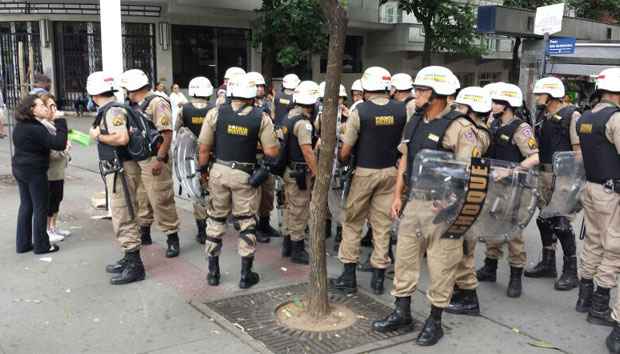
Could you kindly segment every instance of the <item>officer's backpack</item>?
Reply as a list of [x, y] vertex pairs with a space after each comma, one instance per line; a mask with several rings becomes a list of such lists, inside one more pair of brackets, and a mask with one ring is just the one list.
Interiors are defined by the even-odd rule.
[[[106, 106], [104, 110], [100, 111], [96, 118], [94, 126], [99, 126], [101, 121], [109, 109], [113, 107], [119, 107], [124, 109], [127, 113], [127, 127], [129, 134], [129, 141], [127, 146], [117, 150], [120, 158], [126, 160], [142, 161], [156, 155], [160, 144], [163, 142], [163, 138], [153, 122], [143, 113], [134, 109], [128, 105], [115, 102]], [[104, 125], [108, 130], [105, 120]]]

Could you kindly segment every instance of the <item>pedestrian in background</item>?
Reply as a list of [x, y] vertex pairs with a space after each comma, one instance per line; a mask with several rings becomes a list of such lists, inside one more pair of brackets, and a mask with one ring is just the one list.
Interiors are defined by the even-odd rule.
[[34, 95], [27, 95], [16, 109], [16, 124], [13, 134], [13, 140], [15, 147], [15, 153], [12, 160], [12, 168], [13, 174], [17, 181], [20, 195], [20, 205], [18, 215], [16, 237], [16, 253], [24, 253], [33, 250], [35, 254], [51, 253], [59, 250], [58, 246], [50, 243], [46, 230], [47, 209], [49, 188], [48, 184], [47, 173], [49, 166], [49, 156], [51, 150], [65, 150], [67, 142], [67, 126], [65, 118], [54, 118], [54, 124], [48, 123], [49, 110], [40, 98]]
[[[71, 158], [70, 153], [71, 144], [67, 140], [67, 145], [65, 149], [61, 151], [53, 150], [50, 153], [50, 162], [48, 172], [48, 184], [49, 188], [48, 209], [48, 215], [47, 233], [51, 242], [58, 242], [71, 235], [69, 231], [59, 229], [57, 225], [60, 203], [62, 202], [64, 194], [64, 186], [65, 170]], [[50, 94], [45, 94], [40, 97], [49, 110], [48, 121], [54, 125], [54, 119], [57, 114], [57, 107], [54, 96]]]

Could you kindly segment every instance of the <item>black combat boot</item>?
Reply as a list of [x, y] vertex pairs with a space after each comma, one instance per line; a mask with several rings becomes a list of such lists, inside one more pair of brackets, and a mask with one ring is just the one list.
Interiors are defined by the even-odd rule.
[[127, 257], [125, 254], [125, 256], [115, 263], [113, 264], [107, 265], [105, 269], [107, 273], [115, 274], [119, 274], [123, 271], [127, 264]]
[[[279, 237], [279, 233], [271, 227], [270, 222], [270, 216], [260, 217], [256, 226], [256, 238], [257, 242], [264, 243], [269, 243], [272, 236], [273, 237]], [[278, 236], [274, 235], [278, 233]]]
[[327, 239], [331, 238], [332, 234], [332, 220], [328, 218], [325, 222], [326, 222], [325, 227], [325, 239]]
[[384, 292], [385, 269], [380, 269], [374, 268], [370, 284], [372, 290], [375, 295], [382, 295]]
[[198, 232], [196, 236], [196, 241], [200, 244], [205, 244], [206, 240], [206, 220], [204, 219], [196, 219], [196, 224]]
[[585, 313], [589, 312], [592, 307], [592, 300], [594, 289], [593, 279], [582, 278], [579, 283], [579, 290], [578, 299], [576, 305], [576, 311], [580, 313]]
[[373, 247], [372, 243], [373, 233], [372, 228], [369, 227], [366, 234], [365, 235], [362, 239], [361, 242], [361, 246], [364, 247], [370, 248]]
[[479, 302], [478, 301], [476, 289], [457, 289], [459, 290], [454, 292], [449, 305], [445, 310], [447, 312], [453, 314], [472, 315], [476, 316], [480, 314]]
[[416, 340], [416, 343], [421, 346], [431, 346], [437, 343], [443, 336], [443, 331], [441, 323], [442, 313], [443, 309], [431, 305], [431, 312], [425, 323], [423, 328]]
[[131, 283], [136, 281], [140, 281], [145, 279], [145, 271], [144, 266], [141, 259], [139, 250], [135, 251], [126, 253], [127, 262], [125, 267], [120, 274], [113, 276], [109, 282], [113, 285], [119, 285]]
[[478, 270], [476, 274], [478, 281], [482, 282], [486, 281], [491, 282], [496, 282], [497, 270], [497, 266], [498, 260], [496, 259], [485, 258], [484, 263], [486, 264]]
[[607, 338], [606, 340], [606, 344], [610, 354], [620, 354], [620, 323], [616, 322], [615, 322], [614, 326], [611, 332]]
[[507, 296], [513, 298], [517, 298], [521, 296], [522, 290], [522, 278], [523, 268], [517, 267], [512, 267], [511, 265], [510, 269], [511, 273], [510, 274], [510, 279], [507, 290]]
[[242, 289], [247, 289], [258, 283], [260, 279], [259, 275], [255, 272], [252, 271], [252, 267], [254, 258], [253, 256], [241, 257], [242, 262], [241, 275], [239, 286]]
[[342, 240], [342, 226], [340, 225], [338, 225], [336, 231], [336, 235], [334, 239], [333, 251], [336, 252], [340, 251], [339, 250], [340, 244]]
[[283, 237], [282, 245], [282, 249], [281, 253], [282, 257], [290, 257], [292, 252], [292, 242], [289, 235], [287, 235]]
[[141, 244], [144, 245], [150, 245], [152, 244], [152, 240], [150, 231], [151, 229], [151, 225], [141, 225], [140, 228]]
[[592, 306], [588, 314], [587, 321], [593, 324], [599, 325], [610, 326], [615, 326], [615, 321], [611, 317], [611, 309], [609, 308], [610, 294], [610, 289], [598, 286], [592, 297]]
[[407, 332], [410, 332], [414, 330], [414, 322], [411, 313], [411, 297], [396, 297], [395, 302], [395, 308], [393, 312], [384, 319], [382, 320], [373, 321], [372, 326], [373, 330], [383, 333], [403, 329]]
[[536, 265], [532, 268], [524, 272], [524, 277], [537, 278], [555, 278], [557, 277], [555, 249], [551, 249], [543, 248], [542, 252], [542, 260]]
[[291, 241], [292, 247], [291, 258], [291, 262], [298, 264], [301, 264], [305, 265], [309, 264], [309, 255], [305, 249], [305, 243], [303, 239], [298, 241]]
[[339, 290], [347, 294], [353, 293], [357, 292], [356, 275], [356, 263], [345, 263], [344, 266], [343, 272], [340, 277], [334, 279], [330, 279], [330, 284], [332, 288]]
[[219, 256], [209, 256], [208, 259], [208, 270], [207, 279], [208, 285], [212, 286], [216, 286], [220, 284], [220, 279]]
[[179, 238], [177, 233], [174, 233], [167, 236], [167, 246], [166, 257], [169, 258], [177, 257], [179, 255], [180, 249], [180, 243]]
[[562, 274], [560, 278], [556, 281], [554, 286], [556, 290], [570, 290], [577, 287], [579, 285], [579, 281], [577, 277], [577, 260], [575, 255], [571, 257], [564, 257], [564, 262]]

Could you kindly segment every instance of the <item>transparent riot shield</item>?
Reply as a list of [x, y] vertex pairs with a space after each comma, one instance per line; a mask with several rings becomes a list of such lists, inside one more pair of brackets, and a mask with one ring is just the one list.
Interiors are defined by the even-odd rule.
[[538, 181], [538, 174], [536, 170], [522, 170], [517, 164], [505, 161], [489, 159], [490, 173], [488, 184], [486, 200], [481, 213], [476, 221], [467, 234], [468, 237], [479, 238], [485, 240], [508, 240], [528, 225], [535, 212], [538, 195], [537, 187]]
[[173, 165], [175, 177], [180, 185], [180, 195], [187, 197], [193, 201], [206, 206], [206, 199], [207, 195], [206, 190], [202, 187], [200, 175], [198, 171], [198, 161], [197, 140], [193, 133], [184, 126], [177, 133], [173, 148]]
[[414, 218], [417, 234], [425, 238], [438, 233], [445, 234], [456, 220], [463, 205], [469, 178], [468, 162], [454, 160], [453, 153], [432, 150], [422, 150], [416, 156], [413, 164], [409, 186], [409, 194], [406, 210], [400, 218]]
[[573, 151], [567, 151], [563, 152], [556, 152], [553, 157], [553, 165], [552, 194], [550, 199], [546, 206], [541, 210], [540, 217], [547, 218], [561, 216], [567, 216], [579, 212], [582, 207], [580, 201], [580, 197], [586, 181], [585, 170], [581, 154]]

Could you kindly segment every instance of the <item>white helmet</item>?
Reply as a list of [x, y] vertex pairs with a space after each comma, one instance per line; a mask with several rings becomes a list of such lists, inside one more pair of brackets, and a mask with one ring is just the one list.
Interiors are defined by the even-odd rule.
[[89, 75], [87, 79], [87, 93], [92, 96], [99, 95], [108, 92], [113, 92], [117, 91], [117, 89], [114, 77], [102, 71], [98, 71]]
[[414, 83], [414, 86], [427, 87], [433, 89], [437, 95], [446, 96], [453, 95], [458, 88], [455, 79], [454, 81], [455, 76], [450, 69], [439, 66], [428, 66], [419, 71], [416, 76]]
[[606, 69], [597, 75], [596, 80], [596, 90], [602, 90], [616, 93], [620, 93], [620, 68], [616, 67], [612, 68]]
[[293, 95], [293, 99], [296, 104], [307, 105], [313, 105], [317, 102], [319, 97], [320, 91], [319, 85], [312, 81], [302, 81], [296, 88]]
[[412, 89], [413, 87], [413, 81], [412, 77], [408, 74], [404, 73], [398, 73], [393, 76], [391, 80], [391, 85], [395, 90], [400, 91], [408, 91]]
[[534, 87], [533, 94], [547, 94], [552, 97], [560, 99], [565, 96], [565, 89], [564, 85], [561, 80], [555, 77], [548, 77], [540, 79], [536, 82]]
[[188, 92], [191, 97], [201, 97], [205, 98], [210, 97], [213, 93], [213, 87], [210, 81], [206, 77], [200, 76], [192, 79], [189, 83], [188, 88]]
[[255, 81], [250, 78], [246, 75], [237, 75], [229, 79], [227, 86], [227, 90], [229, 97], [243, 99], [252, 99], [256, 97], [257, 93], [257, 89]]
[[257, 72], [248, 72], [246, 75], [258, 85], [266, 85], [266, 82], [262, 74]]
[[231, 67], [226, 70], [224, 77], [225, 80], [229, 80], [236, 76], [241, 76], [246, 74], [245, 70], [241, 68], [237, 67]]
[[295, 74], [288, 74], [283, 77], [282, 86], [286, 89], [294, 90], [299, 85], [301, 81], [297, 75]]
[[503, 82], [494, 82], [488, 84], [483, 87], [488, 92], [490, 96], [493, 96], [494, 94], [501, 85], [505, 83]]
[[508, 103], [511, 107], [516, 108], [521, 107], [523, 103], [523, 95], [521, 89], [517, 86], [513, 84], [507, 83], [502, 83], [497, 86], [495, 91], [491, 96], [492, 101], [504, 101]]
[[351, 87], [351, 91], [363, 91], [362, 83], [360, 79], [358, 79], [354, 81]]
[[348, 97], [347, 92], [345, 86], [341, 84], [339, 90], [339, 97], [342, 98], [346, 98]]
[[319, 84], [319, 98], [324, 98], [325, 93], [325, 89], [326, 83], [327, 82], [323, 81]]
[[361, 81], [362, 88], [366, 91], [389, 91], [391, 84], [391, 75], [389, 71], [381, 67], [374, 66], [366, 69], [363, 74]]
[[460, 81], [457, 76], [453, 74], [452, 77], [452, 82], [455, 87], [455, 91], [457, 91], [461, 89], [461, 86]]
[[148, 77], [142, 70], [138, 69], [131, 69], [124, 72], [121, 76], [121, 86], [126, 89], [130, 92], [139, 90], [150, 84]]
[[492, 101], [488, 91], [481, 87], [472, 86], [464, 88], [460, 91], [455, 101], [456, 103], [469, 106], [474, 112], [481, 113], [487, 113], [491, 111], [492, 105]]

